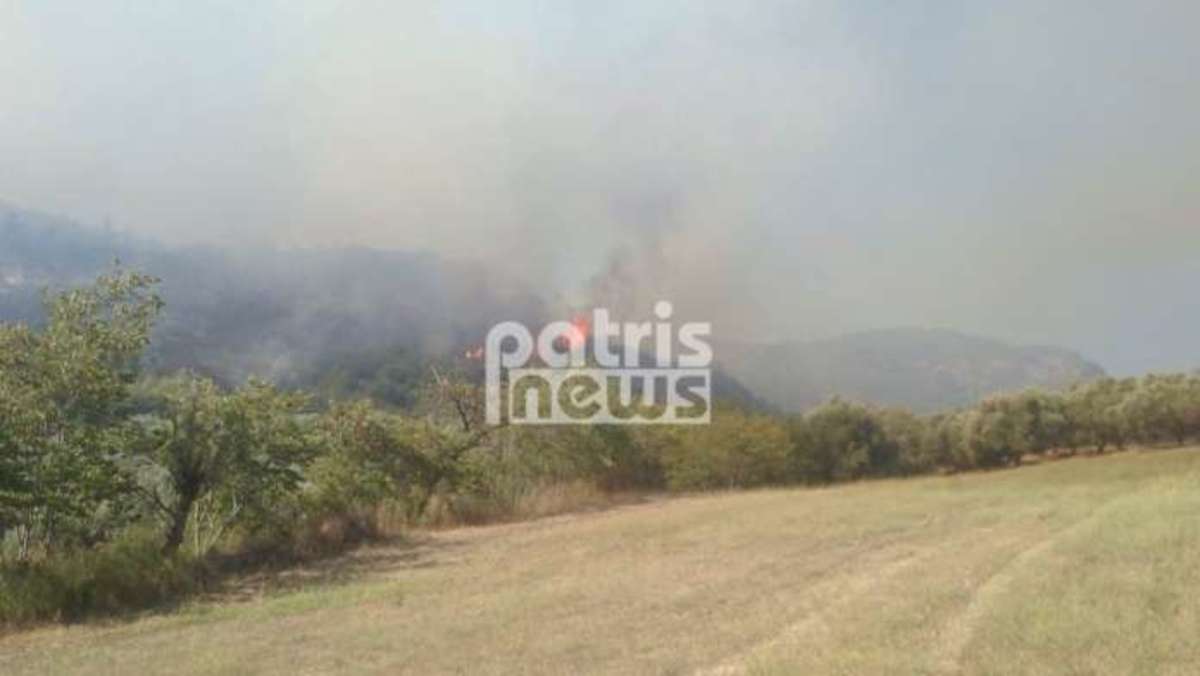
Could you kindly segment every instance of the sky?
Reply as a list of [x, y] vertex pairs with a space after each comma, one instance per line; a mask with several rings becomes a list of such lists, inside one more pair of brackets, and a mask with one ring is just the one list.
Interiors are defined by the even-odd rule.
[[1192, 2], [1089, 0], [971, 2], [857, 0], [724, 2], [405, 2], [88, 2], [0, 0], [0, 200], [178, 243], [297, 247], [352, 246], [424, 250], [471, 260], [578, 300], [628, 285], [635, 305], [667, 297], [691, 317], [713, 320], [719, 335], [758, 340], [806, 339], [894, 326], [944, 327], [1016, 342], [1073, 347], [1118, 374], [1200, 367], [1200, 189], [1200, 88], [1193, 64], [1200, 63], [1200, 4]]

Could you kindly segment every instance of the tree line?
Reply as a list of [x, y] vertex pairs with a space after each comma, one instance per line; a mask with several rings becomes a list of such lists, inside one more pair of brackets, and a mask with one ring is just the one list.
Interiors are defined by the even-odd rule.
[[328, 550], [396, 528], [423, 524], [476, 522], [536, 515], [621, 492], [713, 490], [771, 485], [810, 484], [1011, 466], [1033, 456], [1102, 453], [1139, 444], [1183, 444], [1200, 435], [1200, 376], [1181, 374], [1098, 380], [1061, 392], [1030, 391], [992, 397], [974, 407], [927, 416], [835, 399], [803, 415], [783, 416], [719, 404], [711, 425], [691, 427], [490, 427], [483, 424], [481, 392], [471, 379], [436, 367], [403, 410], [355, 399], [325, 400], [256, 380], [229, 389], [195, 373], [147, 374], [140, 368], [162, 306], [152, 277], [117, 269], [89, 287], [48, 295], [42, 324], [0, 324], [0, 622], [67, 615], [149, 602], [195, 583], [197, 562], [267, 544], [298, 552]]

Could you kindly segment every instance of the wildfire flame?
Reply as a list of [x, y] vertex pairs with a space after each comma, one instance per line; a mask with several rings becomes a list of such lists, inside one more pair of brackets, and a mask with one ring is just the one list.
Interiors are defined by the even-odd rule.
[[[592, 333], [591, 318], [586, 314], [578, 314], [569, 320], [570, 328], [556, 341], [556, 347], [561, 350], [574, 349], [585, 346]], [[470, 361], [482, 361], [485, 356], [485, 349], [482, 345], [468, 348], [463, 352], [463, 358]]]
[[591, 322], [589, 317], [585, 314], [578, 314], [569, 321], [573, 329], [567, 334], [566, 339], [568, 346], [573, 349], [584, 346], [591, 333]]

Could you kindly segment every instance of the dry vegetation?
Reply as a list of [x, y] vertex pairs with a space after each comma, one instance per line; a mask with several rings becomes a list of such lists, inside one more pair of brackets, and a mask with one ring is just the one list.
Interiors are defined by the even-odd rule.
[[1200, 577], [1200, 448], [1064, 460], [1018, 469], [947, 477], [869, 482], [824, 489], [768, 490], [680, 498], [524, 523], [428, 533], [407, 543], [371, 548], [283, 576], [244, 581], [227, 596], [197, 602], [174, 612], [127, 621], [49, 628], [0, 639], [0, 671], [7, 674], [88, 673], [566, 673], [579, 672], [658, 673], [1193, 673], [1200, 662], [1200, 605], [1193, 594]]

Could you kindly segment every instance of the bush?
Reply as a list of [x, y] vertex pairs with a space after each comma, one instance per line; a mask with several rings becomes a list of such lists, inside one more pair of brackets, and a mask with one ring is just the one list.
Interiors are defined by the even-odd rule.
[[662, 460], [668, 487], [673, 490], [693, 490], [749, 487], [784, 483], [789, 479], [788, 436], [783, 425], [769, 416], [747, 414], [732, 410], [715, 412], [711, 425], [686, 428], [675, 432], [665, 431], [659, 436], [663, 454]]
[[126, 532], [112, 542], [96, 548], [70, 551], [35, 562], [13, 562], [0, 567], [0, 625], [14, 626], [42, 621], [76, 620], [87, 616], [110, 614], [133, 608], [145, 608], [169, 601], [199, 588], [206, 577], [204, 564], [184, 555], [162, 556], [160, 536], [151, 529], [137, 529]]

